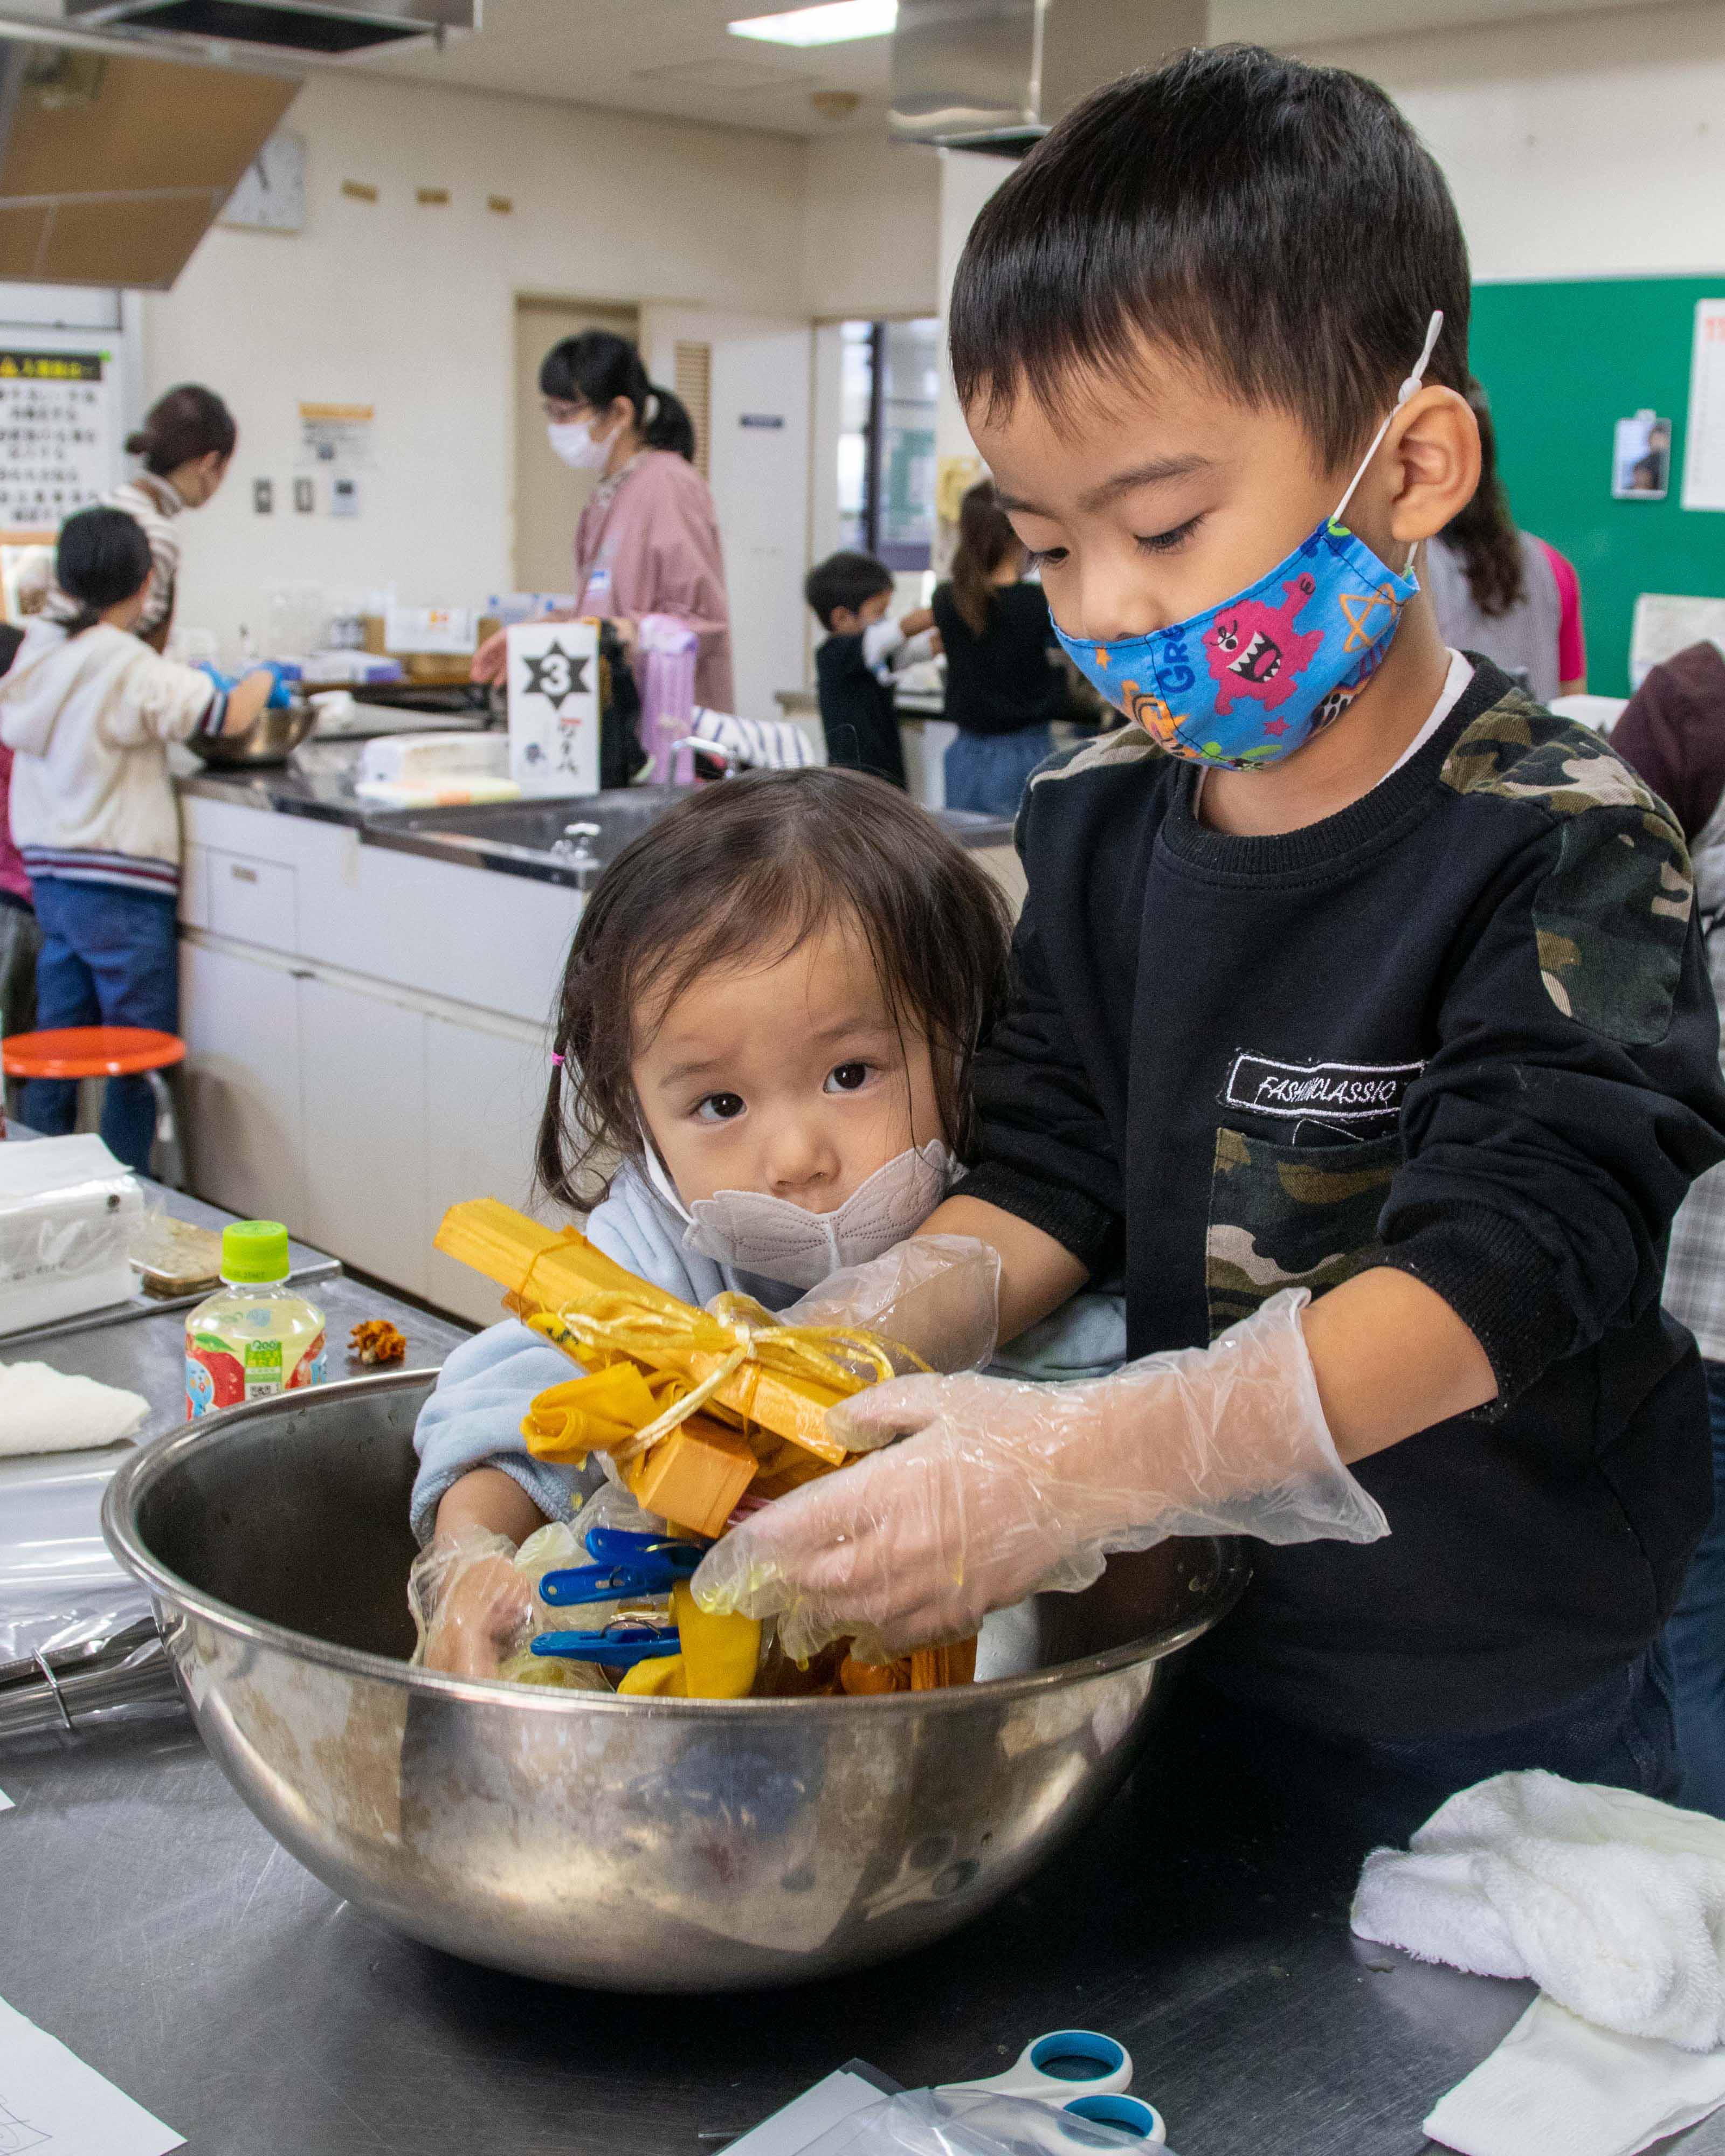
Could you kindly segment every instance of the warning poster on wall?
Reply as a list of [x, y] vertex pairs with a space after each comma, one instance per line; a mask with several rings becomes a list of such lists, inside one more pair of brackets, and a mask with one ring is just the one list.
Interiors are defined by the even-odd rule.
[[52, 530], [74, 512], [98, 501], [113, 484], [119, 462], [112, 362], [105, 352], [0, 346], [0, 528]]
[[301, 469], [322, 470], [332, 474], [350, 474], [370, 468], [373, 455], [374, 408], [368, 404], [338, 404], [301, 402], [299, 406], [300, 441], [298, 464]]

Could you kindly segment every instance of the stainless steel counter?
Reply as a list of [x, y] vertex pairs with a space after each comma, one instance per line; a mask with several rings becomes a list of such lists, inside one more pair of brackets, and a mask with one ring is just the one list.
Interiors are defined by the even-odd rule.
[[[942, 1946], [880, 1970], [793, 1994], [655, 2001], [574, 1992], [482, 1970], [404, 1940], [357, 1914], [270, 1840], [182, 1723], [157, 1722], [0, 1746], [0, 1784], [17, 1808], [0, 1814], [0, 1994], [186, 2136], [193, 2156], [700, 2156], [855, 2055], [910, 2086], [996, 2071], [1032, 2034], [1073, 2023], [1111, 2031], [1133, 2051], [1139, 2091], [1163, 2108], [1180, 2156], [1415, 2156], [1425, 2113], [1513, 2025], [1532, 1988], [1466, 1978], [1351, 1940], [1346, 1920], [1357, 1855], [1307, 1838], [1292, 1846], [1214, 1811], [1194, 1822], [1178, 1782], [1153, 1753], [1134, 1783], [1073, 1849], [999, 1909]], [[167, 1312], [54, 1342], [56, 1364], [142, 1390], [157, 1407], [151, 1432], [178, 1421], [180, 1317]], [[410, 1364], [438, 1363], [462, 1332], [345, 1278], [313, 1290], [329, 1317], [334, 1370], [348, 1326], [362, 1316], [387, 1316], [408, 1333]], [[1724, 2116], [1666, 2145], [1686, 2156], [1725, 2156]]]

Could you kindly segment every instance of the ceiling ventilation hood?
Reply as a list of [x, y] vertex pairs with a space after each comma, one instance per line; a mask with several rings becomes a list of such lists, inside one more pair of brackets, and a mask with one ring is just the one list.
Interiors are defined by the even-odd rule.
[[1170, 51], [1206, 42], [1207, 0], [901, 0], [892, 44], [891, 132], [895, 139], [1018, 156], [1091, 90], [1134, 68], [1152, 64]]
[[333, 58], [389, 47], [429, 35], [440, 38], [449, 29], [476, 30], [480, 25], [480, 0], [64, 0], [65, 19], [87, 28], [122, 28], [126, 31], [264, 47], [279, 51]]
[[299, 78], [275, 72], [188, 64], [117, 42], [56, 38], [0, 24], [0, 280], [165, 289], [171, 285], [298, 91]]

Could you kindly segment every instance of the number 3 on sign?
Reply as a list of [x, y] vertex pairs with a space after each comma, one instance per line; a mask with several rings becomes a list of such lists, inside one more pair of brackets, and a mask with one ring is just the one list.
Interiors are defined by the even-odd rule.
[[569, 795], [598, 792], [599, 781], [598, 627], [590, 621], [524, 624], [509, 630], [507, 675], [511, 775], [528, 795]]

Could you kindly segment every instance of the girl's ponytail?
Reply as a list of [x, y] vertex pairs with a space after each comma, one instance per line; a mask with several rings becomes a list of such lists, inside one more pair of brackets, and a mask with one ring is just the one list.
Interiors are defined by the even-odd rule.
[[985, 631], [993, 593], [993, 573], [1007, 558], [1023, 558], [1024, 547], [1000, 506], [993, 482], [984, 480], [968, 490], [961, 503], [957, 542], [951, 568], [954, 603], [960, 616], [974, 635], [980, 637]]
[[646, 444], [651, 448], [673, 451], [688, 461], [694, 462], [696, 444], [692, 420], [685, 405], [672, 392], [648, 384], [647, 413], [643, 431]]

